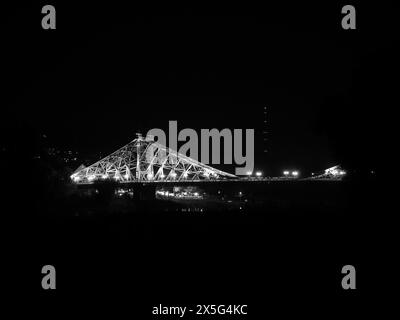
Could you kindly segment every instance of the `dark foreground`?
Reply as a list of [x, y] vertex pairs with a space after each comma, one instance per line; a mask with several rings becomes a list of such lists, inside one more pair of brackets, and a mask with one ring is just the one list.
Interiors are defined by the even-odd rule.
[[[117, 205], [114, 200], [100, 206], [96, 201], [59, 200], [50, 204], [37, 203], [37, 211], [19, 223], [18, 228], [8, 240], [16, 250], [12, 251], [13, 260], [22, 265], [18, 284], [23, 287], [23, 295], [18, 295], [33, 310], [45, 310], [48, 305], [75, 314], [81, 305], [89, 314], [110, 311], [116, 319], [118, 314], [127, 311], [133, 319], [150, 319], [152, 307], [161, 304], [194, 306], [200, 304], [248, 304], [249, 318], [267, 318], [277, 311], [282, 319], [289, 315], [306, 315], [324, 318], [329, 314], [345, 317], [358, 314], [361, 308], [372, 307], [378, 296], [386, 293], [387, 285], [381, 277], [382, 267], [390, 268], [389, 259], [393, 246], [391, 233], [382, 230], [385, 223], [380, 217], [379, 191], [375, 183], [365, 182], [361, 183], [349, 182], [335, 183], [324, 182], [315, 184], [275, 185], [246, 191], [252, 200], [240, 209], [236, 207], [224, 211], [224, 204], [209, 207], [202, 212], [183, 212], [177, 209], [188, 205], [159, 200], [142, 201], [131, 206]], [[46, 264], [55, 265], [57, 272], [57, 288], [54, 292], [41, 290], [41, 267]], [[346, 291], [341, 288], [341, 268], [348, 264], [354, 265], [357, 271], [357, 290]], [[165, 211], [166, 206], [177, 210]]]

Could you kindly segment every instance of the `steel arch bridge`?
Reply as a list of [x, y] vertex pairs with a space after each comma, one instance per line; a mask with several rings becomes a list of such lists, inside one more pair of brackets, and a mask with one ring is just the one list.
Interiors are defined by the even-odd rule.
[[102, 159], [87, 167], [81, 165], [71, 176], [72, 181], [78, 184], [90, 184], [96, 181], [109, 180], [113, 180], [121, 183], [138, 182], [181, 182], [190, 181], [194, 182], [217, 181], [237, 178], [236, 176], [229, 173], [218, 170], [168, 148], [154, 141], [153, 137], [148, 136], [144, 138], [140, 134], [138, 137], [126, 145]]

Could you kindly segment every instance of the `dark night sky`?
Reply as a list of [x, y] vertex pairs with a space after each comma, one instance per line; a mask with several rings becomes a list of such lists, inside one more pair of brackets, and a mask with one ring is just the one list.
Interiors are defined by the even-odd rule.
[[[155, 8], [115, 6], [79, 7], [57, 3], [57, 31], [41, 30], [41, 7], [44, 3], [22, 8], [4, 9], [1, 31], [3, 58], [3, 109], [2, 125], [10, 136], [26, 125], [46, 134], [60, 147], [73, 148], [86, 153], [111, 152], [134, 138], [136, 132], [156, 127], [166, 128], [169, 120], [177, 120], [179, 128], [256, 128], [256, 167], [275, 175], [283, 168], [292, 166], [305, 170], [318, 170], [339, 163], [352, 167], [375, 168], [390, 142], [382, 138], [391, 134], [387, 111], [394, 107], [394, 83], [392, 79], [395, 20], [390, 9], [378, 15], [373, 8], [357, 7], [358, 30], [345, 31], [340, 28], [342, 2], [326, 7], [299, 4], [295, 6], [211, 8], [202, 7], [190, 8], [159, 7]], [[264, 105], [268, 107], [269, 153], [264, 157], [261, 136]]]

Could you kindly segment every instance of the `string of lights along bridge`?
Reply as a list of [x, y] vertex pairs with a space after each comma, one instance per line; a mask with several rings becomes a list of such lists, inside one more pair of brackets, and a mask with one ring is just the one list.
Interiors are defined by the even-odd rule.
[[[81, 165], [71, 176], [72, 181], [77, 184], [91, 184], [97, 181], [112, 180], [121, 183], [132, 183], [136, 182], [145, 183], [170, 182], [204, 182], [227, 181], [257, 181], [282, 179], [282, 177], [268, 178], [263, 178], [261, 172], [256, 172], [254, 178], [252, 172], [248, 172], [248, 177], [240, 178], [232, 174], [216, 169], [168, 148], [155, 141], [151, 136], [143, 137], [139, 134], [137, 138], [111, 154], [87, 167]], [[337, 166], [328, 169], [322, 174], [310, 178], [335, 178], [343, 176], [346, 173]]]

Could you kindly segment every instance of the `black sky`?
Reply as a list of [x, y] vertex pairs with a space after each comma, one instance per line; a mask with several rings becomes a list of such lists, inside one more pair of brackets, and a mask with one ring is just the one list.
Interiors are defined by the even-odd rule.
[[[41, 3], [32, 6], [7, 8], [3, 15], [1, 31], [3, 62], [2, 126], [10, 137], [25, 125], [46, 134], [60, 147], [71, 148], [87, 153], [112, 151], [133, 139], [138, 131], [144, 132], [154, 127], [167, 128], [169, 120], [177, 120], [179, 128], [256, 128], [256, 167], [275, 174], [285, 167], [294, 167], [306, 170], [318, 170], [340, 162], [350, 167], [375, 168], [385, 151], [387, 142], [384, 137], [393, 135], [387, 116], [394, 104], [394, 83], [392, 79], [396, 24], [391, 7], [377, 16], [375, 7], [357, 6], [357, 30], [343, 30], [340, 23], [342, 2], [326, 7], [305, 4], [255, 7], [200, 7], [186, 8], [169, 6], [148, 8], [119, 5], [78, 6], [55, 3], [57, 14], [57, 30], [41, 30]], [[263, 106], [268, 106], [269, 129], [268, 154], [262, 154]]]

